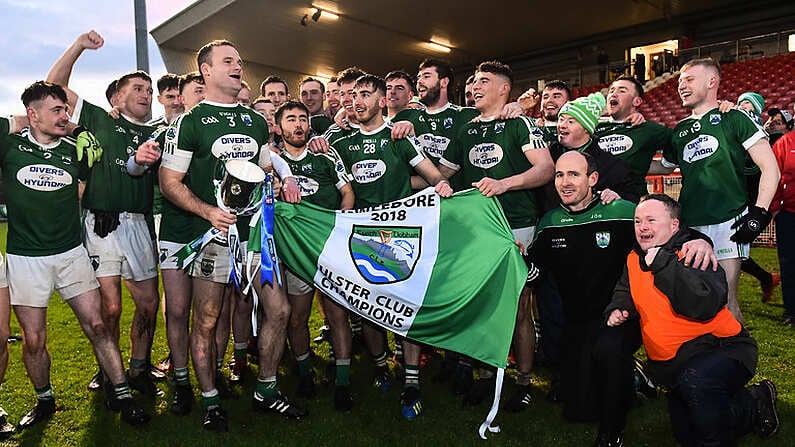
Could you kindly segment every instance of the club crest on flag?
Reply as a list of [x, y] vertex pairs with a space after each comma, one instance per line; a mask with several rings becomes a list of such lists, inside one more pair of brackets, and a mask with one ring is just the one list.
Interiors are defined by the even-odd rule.
[[387, 284], [399, 282], [408, 279], [412, 274], [421, 251], [422, 227], [380, 226], [368, 226], [354, 225], [349, 240], [349, 249], [352, 261], [363, 278], [371, 284]]
[[603, 232], [599, 232], [595, 233], [595, 239], [598, 247], [601, 248], [605, 248], [609, 246], [610, 242], [611, 235], [610, 232], [604, 231]]

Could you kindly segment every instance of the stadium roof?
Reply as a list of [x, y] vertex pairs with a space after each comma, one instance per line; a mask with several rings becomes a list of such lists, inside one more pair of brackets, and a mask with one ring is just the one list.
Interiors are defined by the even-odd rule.
[[[443, 57], [456, 66], [471, 66], [485, 59], [526, 59], [536, 53], [574, 44], [587, 45], [589, 37], [616, 31], [665, 26], [677, 23], [677, 18], [714, 15], [731, 7], [746, 7], [769, 2], [725, 0], [615, 0], [554, 2], [510, 1], [490, 2], [463, 0], [392, 0], [388, 1], [340, 0], [334, 2], [319, 0], [199, 0], [151, 31], [161, 50], [167, 67], [172, 72], [184, 72], [195, 68], [193, 53], [209, 40], [224, 38], [235, 42], [241, 55], [254, 69], [246, 73], [250, 81], [262, 73], [273, 73], [292, 78], [305, 75], [332, 74], [344, 67], [358, 65], [369, 71], [382, 74], [397, 68], [415, 69], [417, 61], [425, 57]], [[447, 44], [453, 49], [448, 53], [439, 52], [429, 45], [431, 40]], [[333, 21], [325, 12], [313, 21], [313, 5], [325, 11], [335, 12], [339, 18]]]

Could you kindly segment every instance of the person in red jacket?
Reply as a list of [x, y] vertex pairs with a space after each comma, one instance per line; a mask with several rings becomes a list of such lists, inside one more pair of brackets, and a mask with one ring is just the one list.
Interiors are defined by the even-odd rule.
[[781, 176], [779, 185], [770, 206], [770, 211], [775, 215], [776, 233], [776, 241], [778, 251], [784, 308], [784, 324], [791, 327], [795, 327], [795, 131], [790, 131], [780, 138], [773, 146], [773, 151], [778, 163]]
[[723, 268], [700, 270], [686, 264], [680, 253], [683, 242], [706, 237], [695, 230], [679, 225], [679, 203], [665, 194], [652, 194], [643, 198], [636, 208], [634, 222], [637, 243], [627, 258], [625, 269], [615, 288], [613, 300], [605, 309], [606, 322], [609, 327], [619, 326], [630, 320], [639, 320], [643, 342], [649, 358], [649, 371], [657, 384], [669, 389], [668, 398], [669, 413], [675, 438], [682, 446], [733, 446], [740, 437], [752, 431], [763, 437], [773, 436], [779, 429], [779, 421], [775, 405], [776, 387], [768, 380], [746, 387], [746, 383], [753, 377], [758, 358], [757, 343], [727, 308], [728, 288]]

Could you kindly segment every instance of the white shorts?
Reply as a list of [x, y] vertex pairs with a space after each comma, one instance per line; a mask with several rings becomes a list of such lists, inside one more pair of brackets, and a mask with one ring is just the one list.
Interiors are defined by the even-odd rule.
[[63, 299], [67, 300], [99, 287], [88, 255], [84, 246], [78, 246], [66, 252], [54, 255], [44, 256], [24, 256], [7, 254], [8, 279], [12, 305], [19, 305], [42, 308], [47, 308], [52, 292], [56, 289]]
[[189, 271], [190, 276], [205, 279], [210, 281], [224, 284], [229, 283], [232, 266], [231, 268], [230, 250], [227, 245], [222, 245], [214, 241], [208, 244], [199, 254], [193, 262]]
[[160, 225], [162, 218], [162, 214], [154, 214], [153, 216], [153, 220], [156, 238], [159, 240]]
[[531, 227], [527, 227], [515, 229], [511, 229], [515, 240], [522, 244], [522, 254], [526, 256], [529, 246], [532, 244], [536, 227], [532, 225]]
[[7, 276], [6, 270], [7, 270], [6, 262], [4, 260], [2, 256], [2, 254], [0, 254], [0, 288], [8, 287]]
[[746, 209], [736, 217], [722, 223], [709, 225], [695, 226], [693, 228], [710, 237], [713, 243], [713, 249], [718, 260], [737, 258], [745, 259], [749, 257], [750, 248], [750, 244], [740, 244], [729, 239], [737, 231], [731, 227], [739, 218], [747, 213]]
[[94, 231], [94, 213], [87, 211], [85, 217], [85, 245], [90, 257], [92, 264], [96, 266], [95, 273], [97, 277], [120, 276], [126, 280], [141, 281], [157, 277], [157, 267], [154, 246], [143, 214], [122, 212], [119, 215], [119, 226], [104, 238], [100, 238]]
[[288, 294], [295, 295], [304, 295], [310, 293], [315, 290], [314, 284], [305, 281], [293, 273], [289, 269], [285, 269], [284, 274], [286, 289]]
[[159, 241], [159, 262], [161, 270], [175, 270], [179, 269], [176, 258], [172, 256], [187, 244], [165, 241]]

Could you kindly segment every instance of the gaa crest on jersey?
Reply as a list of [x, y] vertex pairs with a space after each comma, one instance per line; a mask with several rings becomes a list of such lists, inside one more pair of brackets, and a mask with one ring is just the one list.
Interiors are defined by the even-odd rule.
[[383, 160], [363, 160], [352, 164], [351, 173], [357, 183], [364, 184], [374, 182], [383, 176], [386, 172], [387, 168]]
[[543, 132], [540, 128], [536, 127], [534, 127], [530, 132], [532, 136], [539, 139], [544, 137]]
[[469, 150], [469, 160], [472, 165], [479, 168], [486, 169], [494, 167], [502, 160], [504, 155], [503, 150], [499, 144], [493, 143], [482, 143], [476, 145]]
[[453, 124], [453, 119], [450, 117], [446, 117], [443, 122], [443, 127], [446, 129], [448, 129], [452, 128]]
[[503, 132], [505, 125], [505, 123], [503, 122], [499, 122], [494, 124], [494, 132], [498, 134]]
[[253, 123], [251, 116], [247, 113], [241, 113], [241, 115], [240, 116], [242, 121], [246, 126], [250, 127], [254, 124]]
[[166, 138], [168, 139], [172, 139], [176, 138], [176, 129], [173, 127], [168, 127], [168, 128], [166, 132]]
[[716, 137], [709, 135], [700, 135], [685, 145], [683, 153], [683, 160], [690, 163], [709, 157], [718, 149], [719, 143]]
[[633, 141], [629, 136], [618, 134], [616, 135], [609, 135], [601, 137], [598, 141], [599, 147], [604, 151], [613, 155], [617, 155], [626, 152], [631, 149], [633, 145]]
[[361, 276], [368, 282], [374, 284], [387, 284], [399, 282], [408, 279], [411, 275], [421, 252], [422, 227], [381, 226], [366, 226], [354, 225], [349, 240], [349, 251], [353, 262]]
[[709, 120], [712, 125], [717, 125], [721, 122], [722, 118], [720, 114], [712, 114], [709, 116]]
[[301, 175], [296, 175], [295, 178], [300, 191], [301, 196], [304, 197], [314, 195], [319, 189], [319, 183], [315, 180], [311, 178]]
[[18, 182], [30, 189], [47, 192], [55, 191], [72, 184], [73, 179], [70, 173], [63, 169], [44, 164], [36, 164], [22, 167], [18, 171], [16, 177]]
[[608, 231], [604, 231], [600, 232], [595, 232], [595, 242], [599, 248], [606, 248], [609, 246], [611, 238], [611, 233]]
[[240, 134], [227, 134], [219, 137], [213, 142], [211, 150], [213, 155], [220, 160], [224, 161], [231, 160], [248, 160], [253, 158], [258, 153], [259, 143], [251, 136]]
[[200, 267], [201, 274], [204, 276], [211, 276], [214, 270], [214, 260], [205, 258], [201, 260]]

